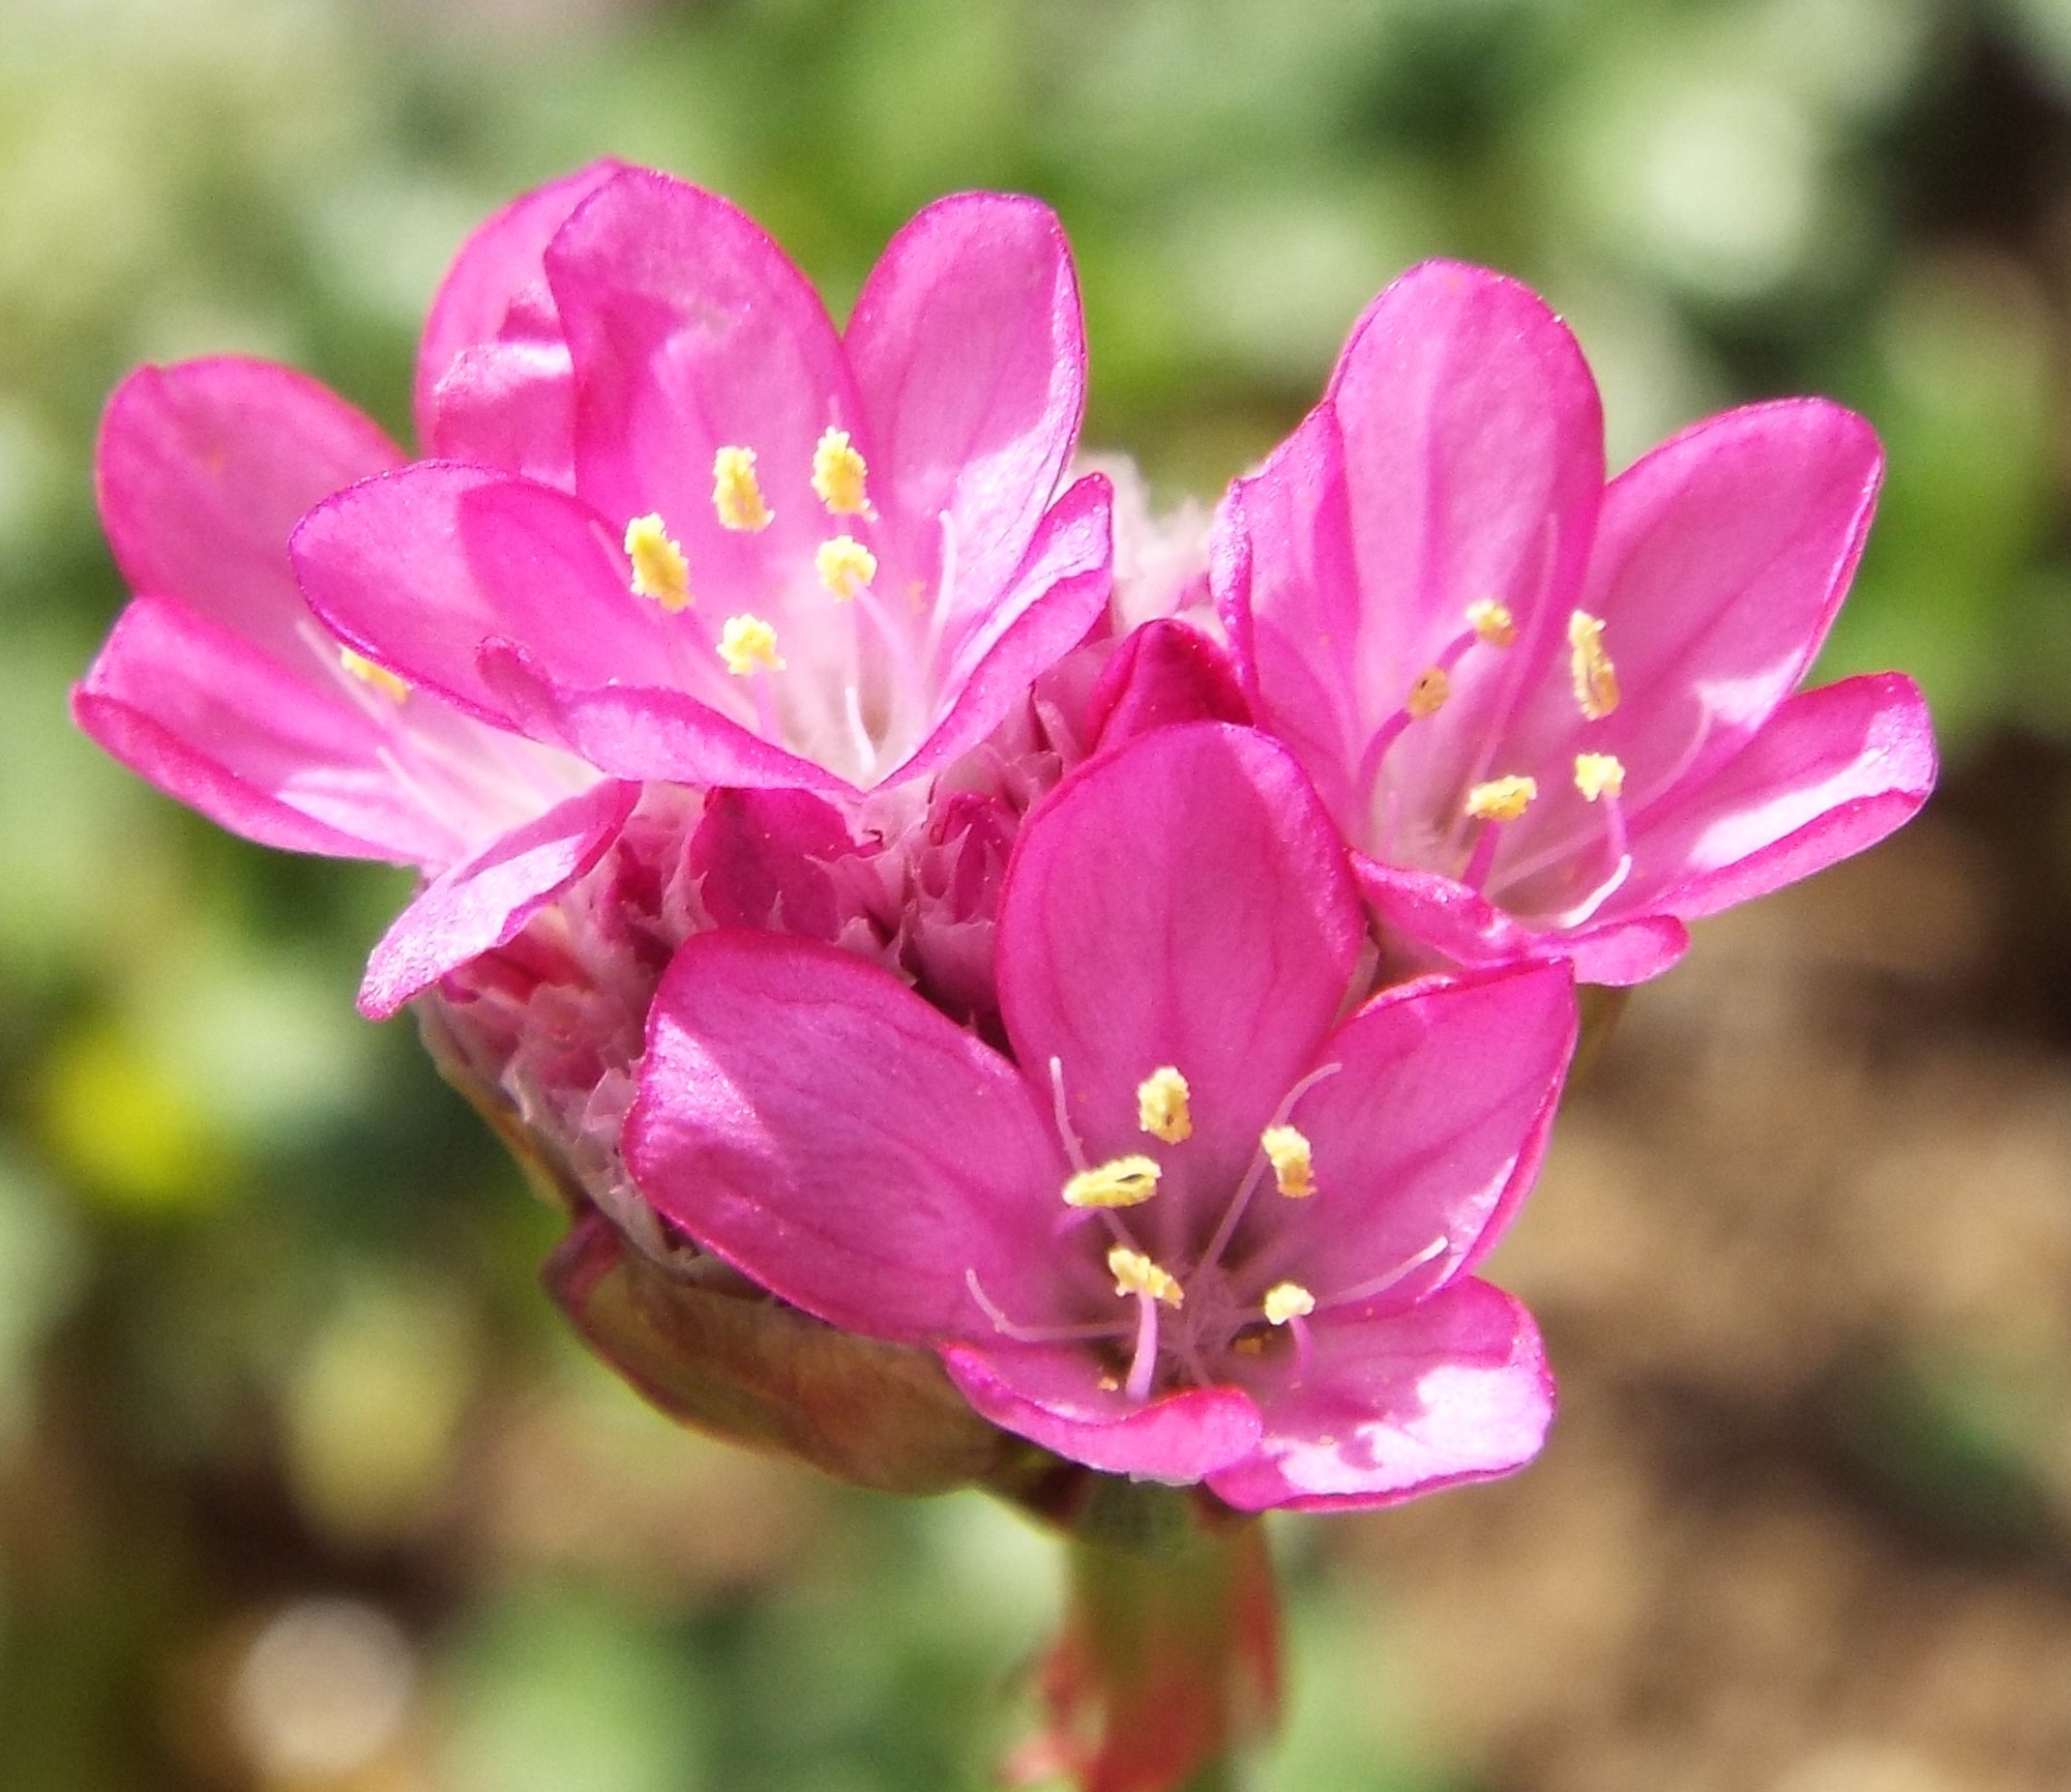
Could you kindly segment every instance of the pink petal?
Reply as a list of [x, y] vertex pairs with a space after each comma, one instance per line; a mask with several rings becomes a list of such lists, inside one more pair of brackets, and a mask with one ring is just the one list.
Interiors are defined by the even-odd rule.
[[1022, 829], [1001, 896], [997, 955], [1001, 1007], [1018, 1060], [1040, 1084], [1052, 1056], [1060, 1060], [1074, 1125], [1093, 1160], [1141, 1150], [1137, 1089], [1159, 1067], [1175, 1066], [1191, 1085], [1193, 1138], [1167, 1153], [1175, 1188], [1142, 1210], [1163, 1252], [1174, 1247], [1192, 1205], [1180, 1186], [1221, 1205], [1254, 1157], [1259, 1132], [1295, 1079], [1309, 1070], [1348, 985], [1364, 928], [1342, 846], [1308, 783], [1285, 749], [1258, 733], [1210, 722], [1162, 729], [1098, 758], [1067, 779]]
[[1637, 892], [1633, 902], [1693, 920], [1780, 888], [1878, 842], [1919, 810], [1938, 775], [1936, 749], [1925, 701], [1909, 678], [1889, 673], [1857, 677], [1791, 696], [1745, 749], [1703, 786], [1690, 790], [1635, 828], [1635, 853], [1651, 868], [1654, 893]]
[[1400, 1308], [1487, 1250], [1534, 1179], [1577, 1035], [1577, 1011], [1567, 968], [1542, 964], [1454, 982], [1430, 981], [1399, 986], [1372, 1001], [1323, 1043], [1318, 1061], [1343, 1067], [1304, 1094], [1290, 1118], [1312, 1142], [1317, 1192], [1305, 1200], [1275, 1203], [1264, 1278], [1295, 1278], [1322, 1301], [1382, 1280], [1442, 1241], [1444, 1249], [1400, 1281], [1380, 1288], [1354, 1309]]
[[432, 817], [381, 754], [388, 735], [337, 690], [322, 691], [228, 630], [171, 600], [144, 597], [132, 601], [74, 695], [73, 712], [80, 727], [115, 758], [176, 799], [245, 837], [286, 850], [429, 865], [450, 861], [459, 844], [450, 830]]
[[945, 1346], [942, 1354], [952, 1379], [975, 1408], [993, 1423], [1068, 1458], [1104, 1472], [1175, 1484], [1189, 1484], [1250, 1455], [1260, 1443], [1260, 1418], [1251, 1398], [1234, 1388], [1197, 1388], [1140, 1403], [1100, 1386], [1100, 1360], [1084, 1348], [994, 1343]]
[[1346, 346], [1324, 403], [1254, 479], [1240, 482], [1219, 527], [1246, 534], [1248, 554], [1218, 546], [1219, 602], [1244, 614], [1233, 635], [1266, 725], [1291, 738], [1333, 803], [1364, 804], [1361, 792], [1331, 787], [1344, 757], [1399, 709], [1411, 683], [1464, 629], [1468, 604], [1492, 597], [1511, 607], [1523, 632], [1511, 652], [1469, 654], [1455, 670], [1453, 701], [1397, 742], [1387, 760], [1391, 786], [1412, 791], [1446, 782], [1545, 661], [1582, 578], [1604, 480], [1600, 408], [1591, 376], [1568, 330], [1534, 294], [1508, 279], [1454, 263], [1431, 262], [1407, 272], [1374, 302]]
[[1293, 1353], [1279, 1353], [1246, 1381], [1264, 1417], [1265, 1434], [1252, 1457], [1209, 1477], [1211, 1489], [1239, 1511], [1357, 1509], [1390, 1505], [1442, 1487], [1498, 1477], [1521, 1467], [1538, 1454], [1554, 1412], [1554, 1391], [1536, 1328], [1524, 1307], [1489, 1284], [1469, 1279], [1406, 1311], [1350, 1324], [1313, 1320], [1314, 1358], [1298, 1385], [1291, 1380]]
[[574, 392], [572, 367], [565, 344], [558, 340], [488, 343], [467, 350], [456, 360], [435, 393], [436, 418], [426, 439], [429, 453], [440, 458], [497, 468], [569, 490], [574, 486]]
[[293, 563], [310, 603], [337, 633], [355, 647], [492, 723], [513, 720], [508, 699], [482, 675], [481, 649], [491, 640], [517, 640], [554, 683], [585, 688], [631, 677], [666, 683], [672, 668], [688, 679], [696, 625], [689, 611], [674, 617], [632, 592], [626, 569], [599, 518], [577, 500], [547, 486], [481, 468], [422, 462], [340, 494], [313, 510], [293, 536]]
[[840, 810], [814, 795], [796, 789], [762, 790], [719, 788], [707, 792], [700, 820], [686, 851], [685, 867], [697, 879], [705, 910], [719, 926], [759, 926], [831, 943], [842, 923], [829, 864], [858, 851]]
[[295, 524], [311, 504], [357, 480], [398, 464], [401, 455], [378, 426], [315, 382], [283, 367], [250, 360], [222, 358], [136, 370], [116, 390], [103, 418], [95, 474], [102, 517], [119, 565], [133, 591], [172, 598], [269, 653], [281, 667], [329, 684], [305, 636], [311, 625], [288, 566], [287, 542]]
[[[418, 355], [414, 396], [418, 437], [433, 454], [458, 458], [474, 458], [448, 437], [447, 396], [439, 392], [464, 355], [503, 345], [547, 350], [557, 338], [556, 316], [541, 261], [547, 243], [577, 205], [624, 166], [608, 158], [527, 192], [496, 211], [467, 238], [442, 283], [430, 308]], [[565, 388], [569, 379], [566, 354], [560, 353], [558, 383]], [[494, 462], [519, 471], [513, 462]]]
[[[577, 464], [579, 489], [619, 531], [634, 517], [656, 513], [684, 546], [701, 602], [763, 611], [770, 593], [790, 584], [833, 525], [810, 485], [814, 453], [823, 430], [837, 424], [860, 435], [859, 408], [839, 339], [815, 293], [774, 242], [730, 203], [665, 175], [634, 168], [607, 182], [573, 215], [547, 252], [547, 269], [576, 367], [577, 393]], [[756, 473], [774, 521], [760, 533], [724, 530], [714, 512], [714, 455], [721, 446], [745, 446], [757, 454]]]
[[1883, 463], [1875, 435], [1862, 418], [1823, 400], [1801, 399], [1744, 408], [1700, 423], [1645, 456], [1611, 485], [1580, 608], [1606, 621], [1604, 644], [1616, 669], [1622, 699], [1611, 715], [1588, 722], [1577, 708], [1565, 663], [1551, 666], [1504, 743], [1502, 767], [1537, 773], [1542, 797], [1506, 837], [1496, 867], [1497, 897], [1513, 908], [1563, 909], [1603, 873], [1594, 862], [1577, 865], [1572, 889], [1541, 876], [1514, 900], [1501, 881], [1571, 841], [1585, 862], [1602, 834], [1602, 816], [1573, 789], [1568, 771], [1577, 751], [1612, 752], [1625, 767], [1624, 804], [1634, 818], [1682, 786], [1701, 783], [1734, 755], [1803, 677], [1847, 590], [1869, 528]]
[[638, 798], [638, 786], [606, 780], [496, 839], [475, 857], [427, 883], [373, 950], [359, 996], [360, 1011], [371, 1019], [386, 1019], [413, 996], [484, 953], [508, 944], [539, 910], [599, 861], [617, 837]]
[[1153, 619], [1128, 633], [1103, 669], [1088, 705], [1087, 727], [1098, 748], [1112, 748], [1155, 728], [1191, 720], [1216, 720], [1244, 725], [1251, 721], [1250, 706], [1226, 650], [1198, 630], [1171, 619]]
[[934, 585], [944, 523], [954, 536], [956, 589], [980, 615], [1023, 557], [1072, 454], [1083, 407], [1086, 357], [1077, 282], [1063, 231], [1050, 209], [1031, 199], [997, 193], [963, 193], [923, 209], [893, 240], [867, 280], [846, 331], [846, 346], [871, 429], [873, 493], [897, 547], [902, 575]]
[[1354, 854], [1354, 867], [1362, 892], [1383, 928], [1428, 953], [1460, 965], [1477, 968], [1565, 959], [1579, 982], [1622, 986], [1645, 981], [1672, 967], [1688, 949], [1688, 930], [1671, 915], [1641, 913], [1601, 920], [1573, 928], [1536, 927], [1510, 915], [1457, 880], [1435, 873], [1403, 869]]
[[988, 736], [1045, 672], [1081, 640], [1105, 611], [1111, 583], [1110, 486], [1104, 476], [1091, 475], [1074, 484], [1043, 518], [1027, 556], [987, 614], [948, 650], [955, 655], [939, 690], [948, 706], [930, 734], [907, 759], [880, 781], [900, 782], [939, 770]]
[[899, 1341], [992, 1337], [992, 1325], [967, 1285], [970, 1276], [1018, 1324], [1078, 1323], [1095, 1304], [1116, 1305], [1091, 1256], [1053, 1235], [1065, 1166], [1050, 1130], [1014, 1068], [877, 967], [828, 947], [739, 929], [695, 937], [680, 950], [654, 1001], [638, 1098], [628, 1124], [626, 1154], [642, 1190], [661, 1212], [774, 1293], [837, 1326]]

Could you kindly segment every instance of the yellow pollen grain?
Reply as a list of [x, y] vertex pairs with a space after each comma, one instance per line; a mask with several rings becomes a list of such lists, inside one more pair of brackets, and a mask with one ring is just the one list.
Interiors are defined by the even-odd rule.
[[1064, 1186], [1063, 1200], [1075, 1208], [1107, 1209], [1133, 1207], [1150, 1199], [1157, 1191], [1162, 1167], [1154, 1160], [1139, 1154], [1113, 1159], [1072, 1176]]
[[1469, 604], [1466, 611], [1466, 620], [1477, 636], [1486, 644], [1505, 650], [1513, 645], [1517, 637], [1517, 629], [1513, 613], [1505, 604], [1485, 598]]
[[1186, 1141], [1192, 1134], [1189, 1084], [1183, 1074], [1172, 1065], [1158, 1068], [1138, 1086], [1139, 1123], [1141, 1131], [1171, 1145]]
[[1300, 1284], [1292, 1281], [1283, 1281], [1268, 1290], [1262, 1300], [1262, 1309], [1267, 1321], [1276, 1326], [1283, 1326], [1292, 1319], [1307, 1316], [1315, 1310], [1316, 1301], [1311, 1292]]
[[871, 584], [876, 573], [877, 562], [873, 552], [851, 537], [843, 535], [823, 542], [816, 550], [815, 565], [821, 585], [840, 602], [850, 602]]
[[1142, 1253], [1123, 1245], [1114, 1245], [1108, 1253], [1107, 1264], [1115, 1279], [1117, 1294], [1125, 1296], [1145, 1296], [1176, 1309], [1183, 1305], [1184, 1291], [1177, 1279]]
[[660, 515], [649, 514], [628, 523], [623, 545], [633, 567], [631, 588], [635, 595], [655, 601], [664, 610], [675, 614], [692, 603], [688, 562], [679, 543], [667, 535]]
[[1494, 779], [1472, 787], [1467, 794], [1464, 808], [1468, 818], [1486, 821], [1512, 822], [1520, 818], [1537, 795], [1537, 783], [1533, 778], [1513, 776]]
[[1621, 796], [1625, 774], [1622, 764], [1613, 754], [1586, 753], [1577, 754], [1575, 761], [1575, 784], [1581, 795], [1593, 804], [1606, 796], [1615, 799]]
[[1412, 719], [1422, 720], [1436, 714], [1450, 698], [1451, 681], [1443, 666], [1433, 665], [1420, 672], [1411, 685], [1404, 707]]
[[863, 455], [853, 447], [849, 432], [832, 426], [822, 433], [814, 451], [811, 482], [813, 488], [828, 512], [835, 514], [872, 514], [867, 495], [867, 467]]
[[392, 672], [376, 664], [351, 649], [340, 647], [339, 656], [341, 667], [350, 676], [379, 691], [399, 705], [408, 696], [410, 688], [406, 682]]
[[773, 671], [784, 670], [785, 661], [778, 655], [776, 632], [768, 622], [752, 614], [740, 614], [725, 621], [717, 650], [729, 672], [737, 676], [748, 676], [758, 668]]
[[1571, 675], [1576, 701], [1585, 719], [1598, 721], [1616, 710], [1621, 696], [1613, 664], [1603, 645], [1604, 621], [1577, 609], [1571, 616], [1568, 626]]
[[1306, 1198], [1316, 1193], [1311, 1142], [1300, 1131], [1290, 1125], [1277, 1125], [1266, 1128], [1260, 1136], [1260, 1144], [1272, 1167], [1278, 1190], [1283, 1196], [1294, 1199]]
[[768, 526], [774, 516], [765, 502], [754, 470], [756, 457], [754, 450], [743, 446], [722, 446], [714, 456], [714, 507], [720, 523], [729, 531], [758, 532]]

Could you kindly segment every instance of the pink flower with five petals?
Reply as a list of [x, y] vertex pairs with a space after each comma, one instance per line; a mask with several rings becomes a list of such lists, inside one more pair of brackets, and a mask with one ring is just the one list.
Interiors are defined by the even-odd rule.
[[1416, 946], [1467, 965], [1562, 955], [1584, 981], [1629, 984], [1667, 969], [1688, 945], [1685, 923], [1779, 887], [1877, 841], [1915, 812], [1933, 785], [1937, 760], [1924, 702], [1908, 679], [1871, 675], [1794, 694], [1848, 588], [1869, 526], [1882, 458], [1863, 420], [1823, 400], [1791, 400], [1735, 410], [1691, 427], [1605, 485], [1600, 400], [1580, 350], [1559, 319], [1517, 282], [1471, 267], [1431, 262], [1383, 292], [1353, 331], [1323, 401], [1254, 476], [1235, 483], [1218, 521], [1213, 583], [1259, 723], [1290, 744], [1353, 844], [1363, 888], [1381, 918]]
[[809, 284], [768, 237], [726, 201], [656, 172], [624, 170], [585, 198], [544, 247], [545, 282], [571, 373], [572, 485], [456, 459], [427, 461], [367, 482], [316, 508], [294, 537], [294, 560], [310, 603], [355, 650], [472, 715], [567, 750], [612, 778], [848, 794], [931, 774], [975, 745], [1102, 614], [1109, 584], [1109, 486], [1099, 476], [1064, 483], [1083, 402], [1084, 354], [1076, 280], [1056, 220], [1033, 200], [964, 193], [930, 206], [899, 234], [867, 281], [845, 332], [838, 333]]
[[1535, 1328], [1522, 1307], [1471, 1275], [1534, 1177], [1576, 1033], [1571, 979], [1558, 964], [1403, 985], [1343, 1014], [1362, 972], [1363, 916], [1342, 842], [1287, 749], [1252, 730], [1203, 721], [1157, 730], [1084, 766], [1029, 820], [1017, 844], [998, 919], [999, 989], [1011, 1061], [964, 1032], [879, 968], [811, 943], [739, 930], [705, 934], [683, 947], [658, 992], [626, 1153], [645, 1196], [668, 1219], [785, 1300], [843, 1329], [936, 1348], [965, 1397], [998, 1425], [1102, 1471], [1208, 1486], [1234, 1507], [1374, 1505], [1516, 1468], [1538, 1451], [1553, 1396]]

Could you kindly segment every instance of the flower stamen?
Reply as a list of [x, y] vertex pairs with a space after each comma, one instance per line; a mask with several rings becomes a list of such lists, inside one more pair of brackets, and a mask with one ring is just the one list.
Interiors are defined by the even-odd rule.
[[828, 513], [870, 516], [875, 514], [867, 497], [867, 467], [863, 455], [855, 449], [848, 431], [831, 426], [821, 436], [814, 450], [811, 484]]
[[650, 514], [633, 519], [626, 528], [623, 546], [632, 564], [631, 591], [636, 596], [654, 601], [667, 613], [678, 613], [692, 603], [688, 561], [679, 543], [667, 534], [660, 514]]
[[1139, 1125], [1142, 1131], [1170, 1145], [1183, 1142], [1192, 1136], [1190, 1088], [1185, 1077], [1174, 1066], [1161, 1066], [1138, 1087]]
[[714, 456], [714, 508], [722, 527], [737, 532], [757, 532], [768, 527], [774, 516], [764, 499], [755, 473], [756, 452], [745, 446], [722, 446]]
[[1494, 863], [1502, 825], [1519, 820], [1537, 795], [1537, 780], [1527, 776], [1508, 776], [1478, 784], [1469, 789], [1463, 808], [1468, 819], [1484, 823], [1460, 880], [1478, 893], [1485, 885]]
[[717, 650], [730, 674], [746, 677], [757, 670], [778, 671], [784, 669], [786, 663], [778, 654], [776, 633], [772, 625], [760, 617], [746, 613], [725, 619]]
[[1144, 1156], [1133, 1155], [1109, 1160], [1094, 1167], [1077, 1172], [1065, 1182], [1061, 1197], [1069, 1207], [1081, 1209], [1118, 1209], [1139, 1205], [1156, 1195], [1162, 1171], [1156, 1160]]
[[1316, 1194], [1311, 1142], [1300, 1131], [1290, 1125], [1282, 1124], [1267, 1127], [1260, 1135], [1260, 1146], [1272, 1167], [1278, 1191], [1286, 1198], [1304, 1199]]
[[1578, 609], [1571, 614], [1567, 631], [1570, 647], [1570, 668], [1575, 699], [1586, 720], [1600, 720], [1613, 713], [1621, 700], [1614, 665], [1602, 644], [1606, 622]]
[[816, 550], [815, 567], [821, 585], [839, 602], [851, 602], [870, 586], [877, 572], [877, 559], [870, 549], [850, 536], [841, 535], [823, 542]]
[[396, 704], [401, 704], [411, 692], [406, 681], [349, 648], [341, 646], [339, 650], [339, 662], [343, 671], [356, 680], [376, 690]]
[[1452, 697], [1452, 674], [1466, 652], [1478, 643], [1501, 650], [1513, 644], [1518, 631], [1509, 609], [1492, 600], [1482, 600], [1468, 605], [1465, 614], [1468, 627], [1445, 645], [1435, 661], [1412, 678], [1402, 707], [1379, 726], [1364, 750], [1360, 770], [1361, 785], [1370, 790], [1387, 751], [1410, 723], [1436, 715]]

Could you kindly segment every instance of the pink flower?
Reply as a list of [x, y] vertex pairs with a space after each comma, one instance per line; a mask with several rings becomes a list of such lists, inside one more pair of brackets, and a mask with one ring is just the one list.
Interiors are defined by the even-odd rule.
[[1247, 729], [1199, 721], [1161, 729], [1099, 757], [1069, 778], [1021, 833], [998, 915], [998, 989], [1013, 1060], [988, 1048], [878, 967], [807, 942], [735, 930], [691, 939], [658, 991], [625, 1151], [642, 1191], [666, 1217], [784, 1300], [848, 1331], [937, 1349], [965, 1397], [993, 1422], [1097, 1470], [1208, 1486], [1237, 1508], [1377, 1504], [1514, 1468], [1536, 1453], [1551, 1413], [1552, 1390], [1529, 1315], [1469, 1273], [1534, 1177], [1576, 1029], [1569, 976], [1560, 965], [1400, 986], [1340, 1018], [1364, 966], [1362, 912], [1341, 842], [1287, 750]]
[[[78, 724], [113, 755], [171, 795], [247, 837], [288, 849], [415, 865], [429, 881], [374, 953], [362, 1006], [383, 1014], [455, 965], [510, 939], [615, 838], [638, 792], [560, 750], [480, 721], [350, 649], [311, 615], [292, 579], [287, 538], [311, 504], [357, 481], [397, 468], [403, 456], [371, 421], [298, 372], [254, 361], [225, 358], [137, 371], [112, 397], [103, 425], [96, 471], [103, 517], [117, 560], [135, 595], [73, 697]], [[568, 460], [568, 402], [531, 338], [541, 326], [539, 249], [569, 209], [616, 168], [603, 163], [513, 203], [471, 239], [441, 290], [419, 362], [420, 411], [434, 445], [457, 434], [464, 411], [470, 447], [529, 465]], [[491, 415], [501, 415], [499, 441], [483, 440]], [[487, 390], [500, 367], [500, 401]], [[522, 379], [507, 363], [528, 356]]]
[[1605, 486], [1599, 397], [1573, 337], [1537, 298], [1514, 282], [1472, 268], [1435, 262], [1410, 271], [1377, 299], [1352, 334], [1321, 405], [1225, 504], [1214, 551], [1216, 593], [1260, 722], [1290, 745], [1356, 848], [1362, 885], [1381, 918], [1410, 941], [1466, 965], [1561, 954], [1585, 981], [1631, 984], [1666, 969], [1687, 946], [1685, 923], [1792, 881], [1879, 840], [1916, 811], [1935, 780], [1935, 747], [1919, 691], [1899, 674], [1861, 677], [1795, 694], [1849, 584], [1868, 528], [1882, 460], [1867, 424], [1832, 403], [1798, 399], [1731, 411], [1687, 429]]
[[[1083, 402], [1084, 355], [1074, 271], [1054, 218], [1032, 200], [965, 193], [932, 205], [902, 231], [871, 276], [843, 335], [777, 245], [729, 203], [660, 174], [628, 169], [604, 181], [546, 242], [538, 328], [542, 410], [569, 399], [570, 468], [432, 460], [370, 480], [316, 508], [294, 538], [295, 564], [315, 611], [357, 651], [478, 718], [566, 749], [611, 778], [847, 794], [933, 773], [975, 745], [1102, 613], [1109, 582], [1108, 485], [1095, 476], [1062, 486]], [[507, 338], [475, 373], [457, 370], [435, 396], [457, 434], [496, 447], [504, 425], [476, 426], [475, 396], [495, 419], [529, 416], [528, 347]]]

